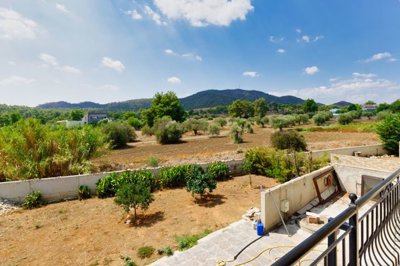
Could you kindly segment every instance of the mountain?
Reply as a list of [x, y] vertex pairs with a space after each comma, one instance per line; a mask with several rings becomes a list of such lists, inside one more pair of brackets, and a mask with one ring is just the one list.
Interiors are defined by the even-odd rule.
[[[231, 89], [229, 90], [210, 90], [202, 91], [187, 97], [180, 99], [185, 109], [189, 110], [192, 109], [206, 108], [221, 105], [225, 106], [229, 105], [234, 101], [238, 99], [252, 101], [254, 101], [259, 98], [264, 98], [268, 102], [272, 102], [280, 104], [301, 104], [305, 101], [295, 96], [284, 96], [280, 97], [268, 94], [260, 91], [236, 89]], [[116, 111], [137, 110], [147, 108], [151, 105], [151, 99], [137, 99], [120, 102], [115, 102], [104, 104], [100, 104], [92, 102], [70, 103], [64, 101], [41, 104], [36, 108], [49, 109], [98, 109], [106, 111]]]
[[331, 104], [334, 105], [341, 107], [345, 107], [351, 105], [352, 103], [345, 101], [340, 101], [336, 103]]
[[282, 104], [302, 104], [305, 100], [292, 96], [284, 96], [280, 97], [264, 93], [264, 92], [252, 90], [251, 91], [239, 89], [232, 89], [228, 90], [209, 90], [203, 91], [187, 97], [180, 99], [185, 109], [194, 109], [211, 107], [219, 105], [230, 105], [234, 101], [238, 99], [243, 100], [254, 101], [259, 98], [263, 98], [267, 101]]

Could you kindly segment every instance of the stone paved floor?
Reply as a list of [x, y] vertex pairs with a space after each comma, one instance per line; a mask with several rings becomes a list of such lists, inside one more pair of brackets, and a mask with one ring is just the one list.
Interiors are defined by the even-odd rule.
[[[162, 258], [150, 265], [157, 266], [215, 266], [218, 260], [230, 260], [246, 245], [257, 238], [256, 232], [252, 227], [252, 223], [245, 220], [240, 220], [199, 240], [199, 244], [188, 250], [181, 252], [177, 251], [173, 256]], [[247, 264], [249, 266], [266, 266], [270, 265], [278, 258], [282, 256], [295, 246], [312, 234], [309, 230], [300, 228], [294, 220], [291, 220], [288, 225], [291, 236], [288, 236], [283, 226], [273, 231], [250, 246], [238, 257], [236, 261], [226, 263], [227, 266], [233, 266], [247, 261], [253, 258], [266, 249], [272, 249], [266, 251], [253, 261]], [[348, 195], [344, 195], [335, 201], [314, 207], [312, 203], [298, 212], [302, 213], [309, 211], [328, 217], [334, 217], [347, 208], [350, 201]], [[321, 253], [317, 251], [326, 248], [326, 242], [322, 242], [323, 247], [317, 247], [315, 252], [311, 252], [306, 259], [314, 258]], [[363, 214], [374, 202], [370, 202], [360, 210]], [[302, 264], [307, 266], [307, 263]]]

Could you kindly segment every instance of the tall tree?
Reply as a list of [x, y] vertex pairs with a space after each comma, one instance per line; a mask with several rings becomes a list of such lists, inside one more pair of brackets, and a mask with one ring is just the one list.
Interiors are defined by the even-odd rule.
[[318, 104], [314, 101], [316, 100], [311, 99], [307, 99], [303, 104], [303, 111], [306, 113], [313, 113], [317, 111], [318, 111]]
[[232, 117], [236, 117], [247, 118], [254, 116], [254, 107], [252, 102], [244, 100], [235, 100], [228, 108], [229, 115]]
[[71, 120], [74, 121], [80, 121], [84, 116], [84, 112], [82, 110], [76, 109], [77, 110], [72, 110], [69, 115]]
[[161, 118], [165, 116], [169, 116], [174, 120], [180, 122], [184, 121], [186, 114], [182, 105], [179, 99], [174, 92], [170, 91], [166, 93], [156, 93], [153, 98], [151, 107], [144, 112], [143, 114], [148, 125], [153, 126], [155, 118]]
[[268, 110], [268, 107], [265, 99], [264, 98], [260, 98], [254, 101], [254, 116], [264, 117], [266, 114]]

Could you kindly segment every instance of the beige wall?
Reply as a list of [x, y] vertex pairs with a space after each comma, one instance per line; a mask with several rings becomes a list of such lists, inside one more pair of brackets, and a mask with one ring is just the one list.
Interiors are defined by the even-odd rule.
[[[305, 206], [318, 196], [314, 187], [313, 178], [322, 174], [333, 171], [333, 166], [327, 166], [311, 173], [291, 180], [291, 181], [285, 183], [262, 192], [261, 193], [261, 216], [264, 226], [267, 231], [281, 223], [279, 213], [271, 197], [273, 197], [279, 209], [282, 201], [287, 199], [289, 202], [289, 213], [281, 213], [285, 219], [287, 218]], [[321, 189], [321, 193], [327, 189], [322, 182], [318, 184]]]

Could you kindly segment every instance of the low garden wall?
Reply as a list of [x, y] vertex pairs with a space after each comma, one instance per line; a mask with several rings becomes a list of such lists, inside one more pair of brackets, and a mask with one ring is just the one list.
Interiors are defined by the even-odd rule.
[[[40, 191], [44, 199], [48, 201], [57, 201], [66, 199], [77, 198], [77, 191], [80, 185], [87, 185], [94, 193], [95, 189], [95, 185], [98, 180], [113, 172], [107, 172], [103, 173], [48, 178], [27, 180], [20, 181], [2, 182], [0, 184], [0, 198], [3, 198], [18, 202], [22, 201], [26, 195], [34, 191]], [[312, 156], [316, 158], [327, 155], [328, 157], [331, 153], [338, 154], [353, 155], [354, 152], [361, 152], [361, 156], [384, 154], [385, 152], [382, 145], [373, 145], [369, 146], [350, 147], [346, 148], [316, 151], [312, 152]], [[235, 160], [225, 161], [229, 168], [231, 175], [235, 176], [244, 174], [242, 168], [243, 160]], [[161, 167], [158, 168], [151, 168], [146, 170], [153, 171], [156, 176]], [[210, 163], [201, 163], [200, 166], [206, 168]]]
[[[314, 184], [313, 179], [318, 176], [332, 172], [335, 169], [331, 166], [326, 166], [316, 171], [302, 176], [267, 190], [261, 192], [261, 219], [267, 232], [272, 229], [281, 222], [280, 213], [285, 220], [301, 209], [316, 198], [318, 197]], [[281, 211], [281, 205], [284, 201], [288, 202], [289, 210], [285, 213]], [[323, 185], [323, 180], [322, 179], [318, 184], [322, 193], [329, 188]]]
[[[77, 194], [79, 186], [84, 185], [88, 186], [93, 193], [96, 189], [96, 183], [98, 180], [111, 173], [124, 172], [122, 171], [116, 171], [114, 172], [107, 172], [101, 173], [80, 175], [57, 177], [39, 179], [35, 179], [19, 181], [4, 182], [0, 183], [0, 198], [2, 198], [17, 202], [22, 202], [27, 194], [31, 193], [34, 191], [40, 191], [44, 199], [49, 202], [77, 198]], [[243, 160], [231, 160], [225, 162], [229, 167], [231, 175], [235, 176], [243, 174], [242, 169]], [[162, 167], [154, 168], [145, 169], [153, 172], [156, 176], [161, 168]], [[209, 163], [197, 164], [206, 169]]]

